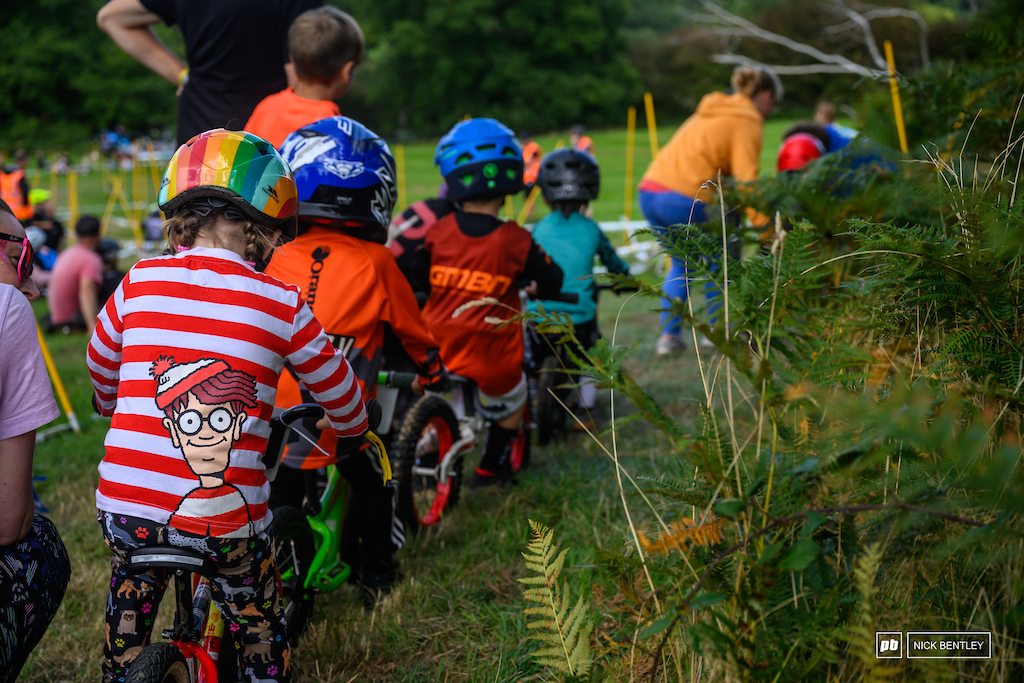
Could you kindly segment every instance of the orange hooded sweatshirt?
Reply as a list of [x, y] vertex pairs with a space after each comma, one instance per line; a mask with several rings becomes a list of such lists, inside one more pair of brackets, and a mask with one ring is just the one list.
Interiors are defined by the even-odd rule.
[[[648, 167], [641, 182], [641, 190], [646, 181], [690, 197], [698, 198], [710, 207], [718, 200], [714, 190], [700, 188], [707, 180], [716, 181], [720, 170], [723, 179], [730, 176], [739, 182], [750, 182], [757, 179], [759, 172], [759, 160], [762, 147], [764, 119], [750, 98], [740, 93], [730, 94], [716, 92], [703, 96], [693, 115], [684, 122]], [[766, 217], [751, 212], [750, 217], [755, 226], [767, 221]]]

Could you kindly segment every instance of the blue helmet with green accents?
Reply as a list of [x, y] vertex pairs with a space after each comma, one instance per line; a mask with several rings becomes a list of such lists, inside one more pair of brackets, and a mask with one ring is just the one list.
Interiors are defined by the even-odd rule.
[[523, 169], [522, 148], [511, 129], [492, 118], [471, 118], [459, 122], [439, 141], [435, 154], [434, 161], [448, 185], [447, 199], [458, 202], [468, 199], [489, 199], [517, 193], [523, 189], [522, 175]]

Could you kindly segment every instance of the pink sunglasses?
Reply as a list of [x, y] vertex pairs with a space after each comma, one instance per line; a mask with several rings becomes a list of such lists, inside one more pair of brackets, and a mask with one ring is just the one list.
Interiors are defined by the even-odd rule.
[[15, 269], [21, 282], [26, 282], [33, 273], [34, 265], [34, 250], [31, 243], [27, 237], [19, 237], [4, 233], [0, 233], [0, 240], [22, 244], [22, 250]]

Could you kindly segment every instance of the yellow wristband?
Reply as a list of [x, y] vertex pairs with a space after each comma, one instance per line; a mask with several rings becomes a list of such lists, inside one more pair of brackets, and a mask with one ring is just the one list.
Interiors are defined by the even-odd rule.
[[188, 82], [190, 72], [188, 68], [184, 68], [179, 72], [177, 80], [179, 88], [183, 86]]

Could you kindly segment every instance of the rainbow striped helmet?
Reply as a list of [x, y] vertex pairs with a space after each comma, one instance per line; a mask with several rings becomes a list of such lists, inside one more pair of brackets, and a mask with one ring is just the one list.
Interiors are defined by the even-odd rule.
[[197, 198], [219, 198], [229, 201], [259, 224], [277, 226], [288, 221], [294, 226], [297, 207], [297, 192], [291, 168], [269, 142], [249, 132], [215, 129], [197, 135], [178, 148], [169, 162], [162, 179], [158, 197], [159, 208], [169, 217]]

